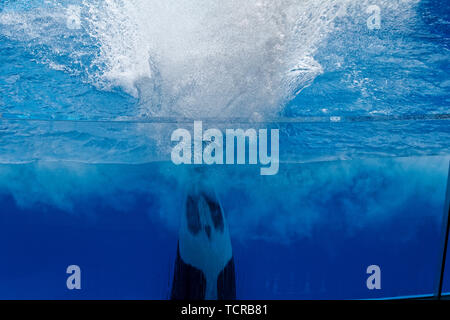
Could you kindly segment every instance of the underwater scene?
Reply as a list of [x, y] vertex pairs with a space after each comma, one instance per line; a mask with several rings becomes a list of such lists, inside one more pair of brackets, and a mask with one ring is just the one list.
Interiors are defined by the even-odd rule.
[[1, 0], [0, 5], [0, 299], [77, 300], [304, 300], [424, 298], [450, 294], [450, 262], [446, 260], [449, 217], [450, 185], [450, 4], [449, 0], [223, 0], [219, 1], [141, 0]]

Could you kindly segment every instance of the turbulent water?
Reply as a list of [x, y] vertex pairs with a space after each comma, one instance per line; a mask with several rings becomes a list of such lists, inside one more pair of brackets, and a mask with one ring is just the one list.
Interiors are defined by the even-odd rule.
[[[449, 18], [447, 1], [328, 1], [258, 1], [249, 3], [238, 1], [183, 2], [175, 1], [86, 1], [3, 1], [0, 6], [0, 112], [2, 116], [1, 162], [21, 162], [39, 159], [93, 162], [138, 163], [160, 160], [167, 161], [172, 126], [125, 123], [48, 124], [44, 122], [18, 122], [12, 120], [77, 120], [150, 121], [217, 118], [228, 119], [228, 127], [236, 126], [233, 119], [255, 122], [316, 116], [326, 120], [333, 116], [368, 116], [370, 120], [377, 116], [406, 117], [410, 120], [446, 115], [449, 111], [450, 87], [448, 82]], [[310, 161], [328, 159], [349, 159], [355, 156], [446, 154], [448, 150], [449, 131], [447, 122], [415, 121], [397, 124], [392, 121], [388, 124], [340, 125], [299, 125], [281, 126], [283, 161]], [[380, 8], [381, 28], [372, 30], [367, 25], [371, 14], [367, 7], [375, 4]], [[26, 148], [18, 137], [28, 137]]]
[[[428, 21], [446, 29], [445, 21], [435, 21], [435, 15], [448, 11], [444, 1], [422, 2], [415, 0], [402, 1], [302, 0], [265, 1], [245, 2], [233, 0], [204, 2], [156, 1], [133, 0], [86, 1], [3, 1], [0, 16], [3, 55], [7, 49], [17, 51], [6, 63], [23, 63], [28, 55], [46, 67], [35, 66], [27, 81], [41, 81], [58, 74], [63, 80], [43, 88], [49, 96], [34, 110], [17, 108], [20, 104], [10, 102], [18, 93], [2, 103], [2, 110], [51, 117], [56, 110], [63, 119], [69, 114], [71, 118], [95, 118], [99, 116], [110, 119], [160, 116], [265, 118], [287, 113], [310, 115], [325, 112], [390, 113], [444, 112], [449, 95], [447, 82], [437, 83], [435, 79], [444, 78], [447, 65], [448, 36]], [[93, 94], [87, 86], [81, 93], [59, 92], [72, 87], [75, 80], [50, 70], [63, 72], [99, 89], [116, 93], [120, 102], [110, 102], [107, 95], [99, 94], [95, 101], [82, 98]], [[370, 16], [366, 8], [375, 4], [381, 8], [381, 30], [369, 30], [366, 21]], [[26, 79], [7, 78], [8, 65], [4, 65], [2, 75], [6, 83], [17, 86]], [[320, 75], [323, 83], [311, 93], [299, 94]], [[65, 102], [63, 107], [51, 100], [56, 95]], [[35, 85], [29, 93], [33, 99], [38, 93]], [[296, 103], [286, 108], [289, 101], [302, 96]], [[95, 107], [100, 101], [107, 105]], [[120, 91], [130, 95], [123, 97]]]

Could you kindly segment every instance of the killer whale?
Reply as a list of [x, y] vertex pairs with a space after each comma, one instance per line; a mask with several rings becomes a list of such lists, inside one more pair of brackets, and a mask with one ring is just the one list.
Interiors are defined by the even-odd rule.
[[181, 217], [180, 231], [172, 285], [171, 300], [236, 300], [235, 268], [229, 231], [223, 211], [216, 195], [197, 185], [187, 193], [185, 204], [185, 209]]

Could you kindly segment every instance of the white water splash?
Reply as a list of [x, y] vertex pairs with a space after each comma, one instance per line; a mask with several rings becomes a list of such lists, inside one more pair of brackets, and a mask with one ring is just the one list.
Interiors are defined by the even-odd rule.
[[96, 64], [104, 66], [95, 77], [105, 84], [122, 86], [129, 93], [140, 98], [143, 112], [149, 115], [174, 115], [194, 117], [249, 116], [255, 113], [267, 115], [276, 113], [293, 94], [310, 83], [323, 69], [313, 58], [317, 45], [333, 30], [333, 20], [345, 13], [346, 1], [313, 0], [297, 1], [286, 0], [245, 2], [233, 0], [219, 1], [174, 1], [110, 0], [106, 1], [84, 1], [84, 5], [89, 8], [89, 32], [101, 45], [101, 51], [96, 60]]
[[[164, 116], [201, 118], [208, 117], [272, 117], [282, 110], [284, 105], [324, 71], [320, 63], [314, 59], [319, 47], [324, 45], [328, 38], [338, 33], [335, 22], [346, 16], [346, 23], [352, 23], [348, 16], [362, 16], [369, 4], [380, 5], [383, 10], [398, 11], [407, 19], [411, 7], [419, 0], [281, 0], [277, 1], [267, 0], [250, 1], [234, 0], [187, 1], [173, 0], [74, 0], [65, 1], [38, 1], [24, 2], [25, 11], [14, 9], [0, 13], [1, 33], [9, 37], [46, 45], [51, 49], [51, 57], [44, 53], [41, 60], [51, 66], [60, 66], [58, 70], [81, 74], [83, 78], [101, 89], [109, 90], [118, 87], [139, 99], [138, 116]], [[79, 7], [79, 28], [67, 28], [68, 13]], [[53, 57], [59, 55], [69, 56], [67, 66]]]

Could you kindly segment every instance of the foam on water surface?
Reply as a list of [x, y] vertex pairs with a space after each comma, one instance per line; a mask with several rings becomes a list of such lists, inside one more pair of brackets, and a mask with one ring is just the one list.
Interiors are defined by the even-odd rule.
[[[286, 104], [325, 71], [315, 57], [318, 51], [331, 38], [346, 38], [345, 34], [351, 35], [351, 30], [365, 28], [362, 18], [370, 1], [330, 0], [236, 1], [202, 1], [84, 0], [80, 1], [21, 1], [6, 3], [4, 11], [0, 15], [1, 33], [12, 39], [26, 42], [39, 60], [55, 70], [62, 70], [78, 76], [99, 88], [109, 90], [118, 87], [138, 99], [135, 115], [144, 116], [232, 117], [272, 117], [280, 113]], [[395, 22], [400, 30], [409, 24], [418, 1], [380, 1], [374, 1], [387, 12], [395, 13]]]

